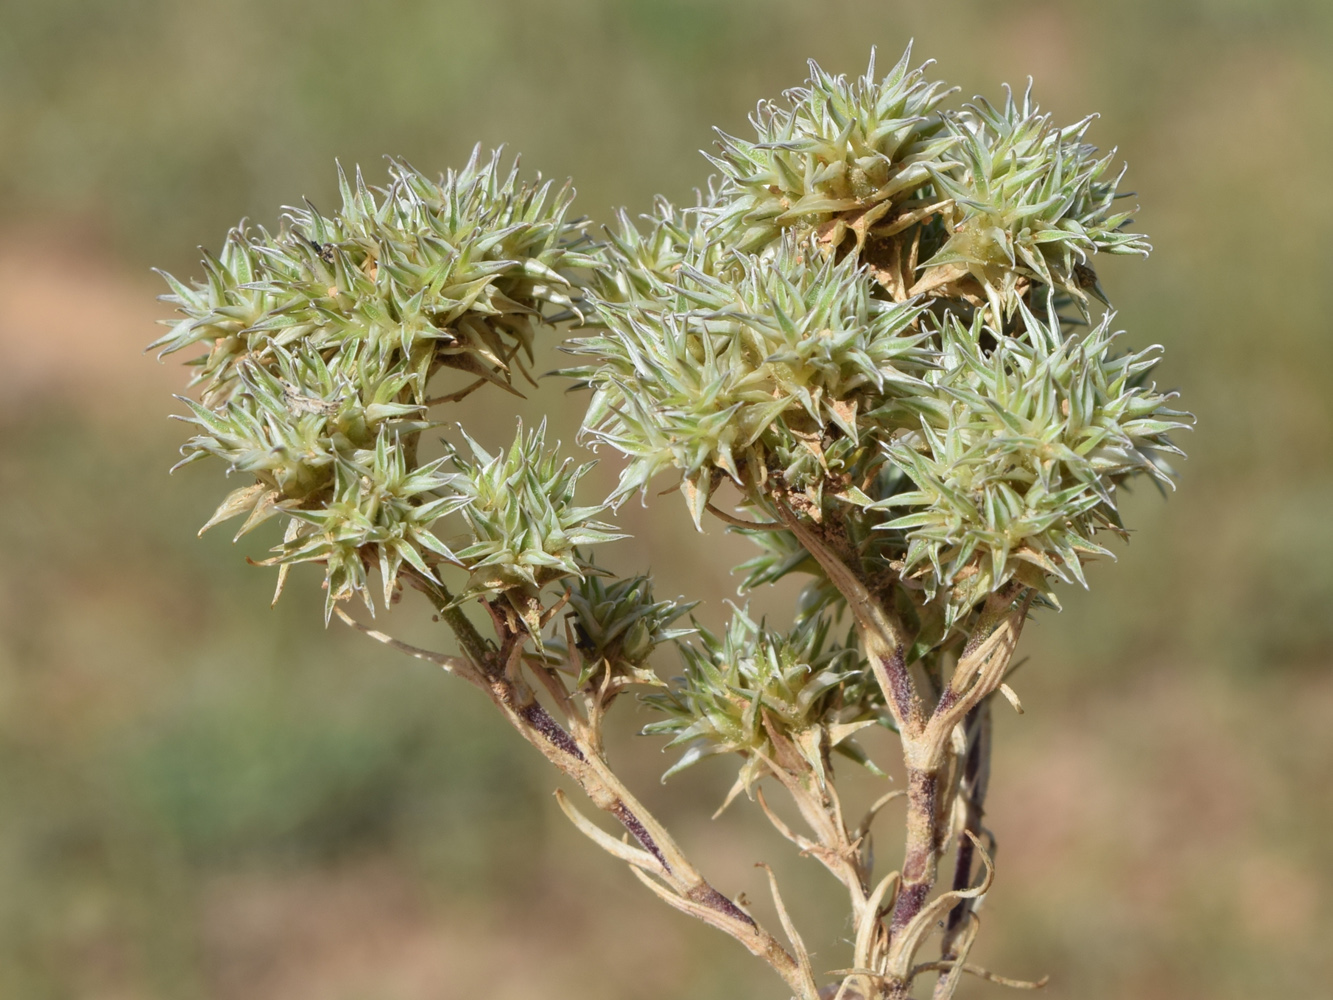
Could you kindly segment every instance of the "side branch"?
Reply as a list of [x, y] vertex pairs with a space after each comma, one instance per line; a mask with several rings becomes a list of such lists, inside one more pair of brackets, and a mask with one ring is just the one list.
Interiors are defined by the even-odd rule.
[[922, 742], [926, 759], [917, 762], [919, 766], [936, 767], [943, 761], [956, 726], [960, 725], [974, 708], [998, 689], [1007, 672], [1035, 593], [1029, 589], [1014, 607], [1015, 595], [1007, 589], [991, 596], [987, 610], [993, 612], [995, 604], [1004, 609], [1004, 614], [998, 625], [974, 647], [970, 641], [929, 721]]
[[[574, 824], [606, 851], [630, 864], [632, 871], [669, 904], [727, 933], [768, 963], [784, 980], [800, 1000], [819, 1000], [808, 962], [802, 963], [735, 903], [708, 883], [684, 854], [665, 827], [633, 796], [595, 747], [598, 741], [583, 739], [561, 726], [537, 699], [523, 675], [523, 650], [529, 637], [522, 627], [492, 607], [492, 616], [502, 641], [498, 649], [485, 642], [440, 587], [422, 587], [456, 634], [468, 657], [448, 657], [411, 647], [345, 619], [374, 638], [440, 664], [485, 692], [515, 730], [582, 790], [595, 806], [615, 817], [643, 848], [639, 851], [610, 837], [582, 818]], [[561, 797], [561, 808], [572, 818], [573, 808]]]
[[[628, 790], [599, 753], [558, 726], [535, 699], [522, 711], [513, 711], [511, 696], [523, 697], [517, 685], [507, 678], [489, 682], [492, 698], [514, 727], [566, 775], [576, 782], [594, 804], [617, 819], [644, 849], [630, 858], [607, 843], [629, 850], [604, 834], [595, 837], [591, 823], [576, 823], [580, 830], [613, 855], [627, 861], [635, 875], [672, 906], [729, 934], [755, 955], [765, 960], [802, 1000], [818, 1000], [808, 962], [803, 963], [786, 951], [776, 939], [699, 873], [664, 826]], [[509, 685], [514, 694], [500, 690], [501, 685]]]
[[[960, 891], [971, 883], [975, 857], [974, 843], [971, 836], [980, 836], [990, 773], [992, 722], [991, 712], [992, 700], [988, 698], [970, 712], [964, 727], [966, 749], [962, 758], [962, 769], [957, 794], [962, 809], [961, 826], [965, 836], [958, 841], [952, 890]], [[969, 926], [972, 907], [972, 900], [961, 900], [949, 916], [941, 949], [943, 960], [959, 959], [961, 952], [960, 938]]]

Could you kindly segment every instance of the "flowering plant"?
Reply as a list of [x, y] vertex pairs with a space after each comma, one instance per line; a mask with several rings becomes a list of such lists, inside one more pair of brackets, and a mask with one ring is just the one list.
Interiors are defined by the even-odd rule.
[[[1121, 532], [1116, 490], [1137, 475], [1170, 486], [1171, 434], [1190, 422], [1149, 379], [1158, 351], [1122, 347], [1094, 266], [1099, 253], [1147, 255], [1145, 238], [1129, 232], [1112, 160], [1084, 142], [1090, 119], [1061, 128], [1025, 96], [946, 107], [950, 92], [912, 65], [907, 54], [884, 76], [834, 77], [813, 64], [807, 84], [757, 108], [751, 139], [721, 134], [714, 178], [692, 207], [660, 201], [643, 220], [622, 215], [602, 234], [570, 215], [572, 188], [525, 180], [494, 153], [434, 180], [398, 161], [381, 189], [340, 174], [341, 210], [289, 209], [278, 231], [234, 229], [199, 283], [167, 279], [181, 317], [156, 345], [166, 353], [199, 346], [183, 463], [214, 456], [245, 477], [204, 527], [243, 516], [238, 537], [277, 517], [286, 529], [267, 563], [277, 567], [279, 595], [292, 563], [323, 566], [327, 613], [480, 687], [512, 726], [633, 837], [617, 839], [558, 795], [568, 818], [668, 904], [729, 934], [770, 965], [798, 998], [905, 998], [930, 976], [934, 998], [952, 997], [965, 972], [1016, 985], [968, 964], [980, 903], [993, 882], [993, 841], [984, 821], [994, 695], [1019, 703], [1007, 680], [1025, 620], [1106, 551], [1098, 537]], [[682, 748], [671, 775], [708, 755], [733, 754], [740, 766], [730, 798], [747, 795], [794, 845], [823, 864], [846, 890], [855, 944], [848, 969], [816, 968], [770, 873], [783, 941], [705, 878], [613, 769], [602, 738], [605, 713], [631, 688], [659, 717], [646, 728]], [[720, 635], [681, 623], [693, 604], [655, 597], [649, 576], [618, 577], [592, 561], [591, 548], [623, 536], [611, 521], [620, 502], [668, 476], [676, 480], [695, 528], [712, 518], [754, 541], [758, 553], [740, 567], [748, 591], [800, 573], [807, 581], [786, 630], [736, 611]], [[586, 390], [585, 440], [624, 459], [617, 489], [596, 503], [576, 497], [588, 466], [562, 456], [539, 425], [494, 455], [465, 435], [428, 460], [421, 443], [449, 406], [474, 392], [527, 379], [535, 338], [559, 331], [572, 362], [561, 374]], [[407, 587], [422, 592], [455, 636], [455, 654], [411, 647], [351, 618], [345, 604], [388, 605]], [[876, 725], [897, 734], [907, 781], [852, 818], [835, 782], [844, 760], [883, 773], [857, 737]], [[875, 815], [897, 797], [906, 800], [905, 851], [892, 871], [877, 872], [871, 845]], [[765, 787], [790, 796], [805, 826], [796, 831], [767, 805]], [[677, 645], [684, 674], [659, 678], [655, 648]], [[485, 610], [485, 630], [465, 613], [474, 603]]]

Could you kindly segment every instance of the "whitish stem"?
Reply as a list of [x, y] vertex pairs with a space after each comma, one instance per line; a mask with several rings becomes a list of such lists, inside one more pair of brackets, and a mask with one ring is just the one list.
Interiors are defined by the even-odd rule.
[[760, 788], [757, 792], [758, 802], [775, 829], [804, 852], [816, 858], [847, 889], [852, 908], [854, 925], [859, 924], [870, 890], [868, 883], [870, 874], [865, 864], [861, 847], [864, 834], [854, 835], [846, 827], [837, 793], [831, 781], [820, 782], [811, 767], [790, 742], [776, 727], [769, 727], [770, 738], [774, 744], [777, 759], [767, 761], [771, 773], [786, 789], [814, 836], [814, 840], [793, 832], [769, 807]]

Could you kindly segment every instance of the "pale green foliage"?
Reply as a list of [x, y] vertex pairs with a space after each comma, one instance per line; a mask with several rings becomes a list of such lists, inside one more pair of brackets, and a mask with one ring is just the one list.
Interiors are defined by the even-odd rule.
[[410, 378], [414, 401], [425, 402], [428, 376], [440, 365], [507, 384], [519, 353], [530, 351], [534, 320], [541, 322], [543, 307], [570, 308], [571, 268], [589, 267], [593, 260], [571, 248], [581, 242], [582, 224], [566, 220], [572, 189], [521, 183], [516, 169], [502, 170], [498, 152], [483, 162], [478, 148], [468, 166], [435, 182], [401, 162], [390, 162], [390, 184], [382, 190], [369, 189], [358, 170], [353, 184], [339, 171], [342, 209], [330, 219], [311, 207], [289, 209], [282, 234], [237, 229], [230, 234], [221, 257], [205, 256], [206, 281], [189, 287], [169, 277], [173, 301], [185, 316], [155, 346], [169, 353], [200, 342], [209, 352], [198, 363], [205, 404], [227, 397], [235, 364], [242, 358], [264, 358], [273, 347], [299, 344], [317, 351], [356, 350], [356, 370], [400, 368]]
[[708, 241], [697, 225], [698, 208], [679, 209], [661, 196], [655, 199], [653, 214], [642, 217], [644, 228], [637, 227], [624, 210], [617, 212], [617, 224], [606, 231], [607, 245], [603, 248], [604, 262], [609, 265], [597, 271], [595, 285], [599, 296], [608, 303], [652, 303], [658, 301], [669, 288], [679, 267], [685, 263], [688, 254], [695, 270], [711, 271], [717, 264], [722, 245]]
[[1114, 153], [1102, 157], [1082, 140], [1093, 118], [1059, 129], [1032, 104], [1030, 89], [1019, 104], [1009, 92], [1000, 110], [981, 98], [945, 119], [948, 132], [958, 140], [950, 151], [958, 165], [931, 167], [936, 193], [953, 201], [944, 217], [949, 240], [925, 265], [961, 264], [982, 284], [997, 316], [1008, 316], [1021, 299], [1018, 289], [1021, 280], [1036, 281], [1070, 296], [1087, 315], [1087, 290], [1105, 299], [1087, 263], [1096, 252], [1148, 255], [1150, 248], [1144, 236], [1120, 231], [1131, 213], [1113, 211], [1119, 176], [1107, 178]]
[[405, 561], [427, 579], [436, 579], [425, 560], [462, 561], [428, 530], [437, 519], [467, 503], [465, 498], [446, 492], [452, 477], [440, 472], [441, 460], [408, 471], [400, 440], [382, 436], [371, 453], [358, 452], [358, 460], [336, 456], [333, 495], [316, 509], [291, 508], [292, 520], [284, 546], [271, 562], [287, 565], [302, 562], [322, 562], [326, 568], [326, 620], [337, 602], [360, 594], [370, 608], [365, 566], [373, 552], [381, 578], [385, 606], [390, 602], [400, 568]]
[[785, 633], [776, 632], [736, 608], [722, 637], [700, 628], [697, 641], [678, 644], [685, 664], [685, 675], [668, 691], [646, 695], [644, 699], [668, 717], [647, 727], [644, 732], [672, 735], [670, 746], [688, 745], [687, 751], [668, 772], [669, 776], [712, 754], [735, 752], [742, 756], [741, 780], [747, 785], [765, 771], [765, 759], [775, 759], [774, 734], [790, 740], [815, 771], [823, 775], [827, 752], [835, 749], [861, 762], [866, 759], [850, 737], [859, 729], [883, 718], [882, 705], [875, 683], [858, 652], [853, 636], [846, 645], [829, 640], [830, 622], [825, 618], [807, 618]]
[[[989, 594], [1015, 579], [1053, 598], [1053, 582], [1084, 582], [1083, 562], [1107, 551], [1094, 537], [1102, 530], [1120, 531], [1115, 489], [1136, 473], [1170, 484], [1166, 456], [1179, 453], [1167, 435], [1190, 421], [1146, 380], [1157, 354], [1122, 352], [1105, 318], [1087, 333], [1058, 319], [1056, 306], [1073, 301], [1086, 315], [1088, 289], [1102, 296], [1090, 261], [1097, 252], [1147, 253], [1144, 238], [1121, 231], [1129, 217], [1112, 211], [1118, 178], [1108, 179], [1110, 161], [1082, 141], [1091, 119], [1059, 129], [1026, 97], [997, 109], [981, 99], [956, 112], [941, 108], [944, 92], [903, 60], [885, 78], [848, 81], [813, 67], [809, 85], [788, 94], [789, 108], [761, 105], [754, 142], [723, 137], [722, 178], [697, 207], [679, 211], [661, 200], [640, 231], [621, 217], [589, 300], [605, 332], [579, 338], [569, 349], [592, 360], [568, 372], [594, 389], [584, 426], [590, 438], [627, 456], [618, 494], [643, 491], [660, 471], [675, 470], [697, 525], [724, 479], [734, 483], [745, 511], [759, 523], [777, 520], [773, 503], [796, 504], [833, 532], [844, 558], [874, 587], [896, 591], [895, 603], [916, 631], [918, 655], [931, 657], [966, 633], [973, 611]], [[801, 614], [839, 607], [842, 601], [793, 536], [769, 530], [748, 532], [766, 551], [743, 567], [750, 587], [799, 571], [815, 575]]]
[[942, 367], [926, 378], [936, 392], [918, 405], [923, 411], [918, 430], [898, 437], [885, 450], [890, 461], [918, 487], [868, 503], [869, 510], [902, 508], [909, 512], [877, 528], [903, 532], [907, 545], [902, 570], [905, 579], [920, 579], [928, 597], [945, 590], [951, 620], [1015, 577], [1035, 589], [1048, 592], [1050, 580], [1085, 583], [1081, 562], [1089, 556], [1109, 554], [1093, 538], [1102, 529], [1121, 530], [1114, 487], [1138, 472], [1169, 485], [1165, 456], [1180, 453], [1166, 435], [1187, 425], [1185, 415], [1165, 407], [1165, 397], [1140, 383], [1156, 362], [1156, 350], [1116, 354], [1108, 314], [1097, 327], [1065, 337], [1056, 321], [1045, 325], [1022, 306], [1026, 335], [1000, 338], [987, 353], [980, 314], [968, 327], [951, 316], [941, 325]]
[[569, 604], [576, 634], [576, 647], [583, 666], [579, 683], [584, 684], [600, 666], [608, 665], [615, 671], [627, 672], [650, 683], [659, 683], [651, 672], [642, 669], [653, 650], [662, 643], [687, 636], [694, 630], [689, 628], [670, 628], [672, 624], [696, 605], [678, 600], [658, 600], [654, 597], [650, 576], [644, 575], [610, 580], [599, 572], [589, 571], [571, 584]]

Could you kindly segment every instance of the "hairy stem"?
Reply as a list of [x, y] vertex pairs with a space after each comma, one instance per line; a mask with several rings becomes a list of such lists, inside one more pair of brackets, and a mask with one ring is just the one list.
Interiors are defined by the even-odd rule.
[[[892, 913], [890, 935], [912, 938], [909, 928], [921, 929], [919, 924], [938, 875], [938, 865], [945, 839], [945, 819], [952, 810], [954, 789], [946, 786], [946, 776], [955, 773], [954, 729], [962, 727], [965, 740], [967, 722], [1002, 683], [1034, 594], [1012, 585], [990, 596], [949, 682], [924, 729], [917, 734], [903, 734], [904, 754], [908, 769], [908, 812], [902, 886]], [[891, 981], [890, 997], [907, 998], [911, 980]], [[974, 780], [987, 773], [981, 753], [979, 746]], [[962, 863], [970, 877], [973, 851], [968, 850]], [[968, 885], [954, 885], [954, 891], [963, 891]], [[971, 836], [964, 836], [967, 844], [975, 844]], [[967, 785], [960, 781], [959, 792]]]

